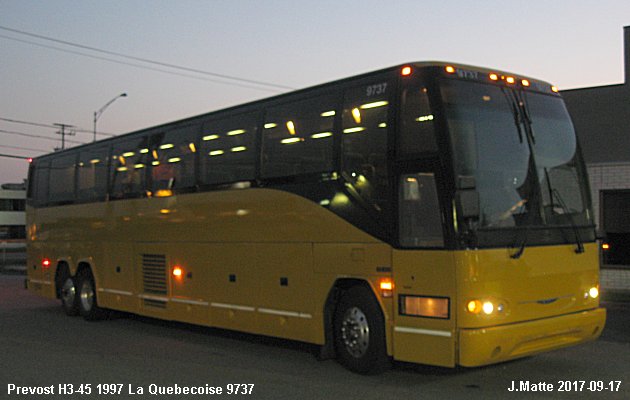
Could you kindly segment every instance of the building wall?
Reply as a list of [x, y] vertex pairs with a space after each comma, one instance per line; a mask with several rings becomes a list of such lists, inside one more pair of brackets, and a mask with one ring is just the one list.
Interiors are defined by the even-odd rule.
[[595, 218], [598, 229], [601, 228], [601, 210], [600, 206], [601, 196], [601, 191], [606, 190], [617, 190], [630, 189], [630, 161], [623, 163], [595, 163], [587, 165], [593, 203], [593, 209], [595, 214]]
[[24, 239], [25, 223], [25, 217], [24, 204], [26, 196], [26, 190], [8, 190], [0, 188], [0, 240], [9, 239]]

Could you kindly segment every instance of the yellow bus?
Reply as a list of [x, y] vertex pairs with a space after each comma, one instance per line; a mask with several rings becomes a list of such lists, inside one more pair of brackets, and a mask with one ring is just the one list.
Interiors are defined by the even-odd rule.
[[64, 312], [94, 321], [113, 309], [163, 319], [290, 339], [320, 345], [322, 358], [336, 357], [346, 368], [361, 373], [377, 373], [394, 360], [442, 366], [481, 366], [594, 340], [605, 326], [605, 310], [599, 307], [599, 263], [586, 171], [572, 123], [557, 88], [545, 82], [513, 74], [463, 65], [430, 62], [401, 65], [138, 131], [36, 158], [30, 167], [27, 214], [28, 258], [28, 288], [39, 295], [60, 299]]

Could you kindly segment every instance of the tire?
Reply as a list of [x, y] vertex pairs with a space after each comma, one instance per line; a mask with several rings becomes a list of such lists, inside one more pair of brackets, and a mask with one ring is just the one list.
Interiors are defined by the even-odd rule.
[[389, 368], [390, 362], [386, 347], [384, 318], [379, 305], [371, 291], [367, 287], [355, 286], [346, 291], [342, 296], [335, 311], [334, 320], [334, 334], [336, 354], [339, 362], [349, 370], [362, 374], [376, 374], [384, 371]]
[[94, 280], [93, 275], [89, 269], [83, 269], [77, 274], [76, 281], [79, 314], [84, 317], [85, 320], [92, 321], [103, 319], [106, 315], [106, 311], [98, 306]]
[[67, 268], [64, 266], [61, 270], [58, 277], [59, 291], [59, 298], [60, 298], [62, 307], [66, 315], [71, 316], [75, 316], [79, 315], [79, 298], [77, 294], [75, 279], [70, 274]]

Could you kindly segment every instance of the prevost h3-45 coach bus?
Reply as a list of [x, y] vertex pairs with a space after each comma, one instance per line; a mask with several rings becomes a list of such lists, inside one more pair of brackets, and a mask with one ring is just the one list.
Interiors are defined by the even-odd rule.
[[480, 366], [593, 340], [603, 332], [606, 311], [598, 306], [598, 257], [586, 172], [572, 123], [557, 89], [548, 83], [498, 71], [443, 63], [410, 63], [147, 129], [36, 158], [30, 168], [28, 199], [28, 288], [35, 293], [60, 300], [66, 313], [96, 320], [108, 309], [319, 344], [325, 357], [335, 357], [353, 371], [367, 373], [381, 371], [391, 359], [442, 366]]

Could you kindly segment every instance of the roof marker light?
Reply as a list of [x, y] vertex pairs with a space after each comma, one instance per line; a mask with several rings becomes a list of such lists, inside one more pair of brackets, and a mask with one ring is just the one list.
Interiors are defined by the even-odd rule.
[[531, 85], [530, 81], [526, 79], [522, 79], [521, 81], [521, 85], [524, 87], [529, 87]]
[[491, 73], [490, 75], [489, 73], [489, 79], [493, 81], [497, 81], [499, 80], [499, 76], [495, 73]]
[[509, 84], [514, 84], [516, 81], [514, 77], [509, 76], [505, 78], [506, 82]]
[[559, 90], [557, 86], [551, 86], [551, 88], [552, 92], [557, 93], [559, 92]]
[[456, 71], [455, 67], [449, 65], [445, 67], [445, 71], [450, 74], [452, 74], [456, 72]]
[[411, 75], [412, 71], [412, 68], [409, 66], [404, 66], [401, 70], [401, 75], [403, 76], [407, 76]]

